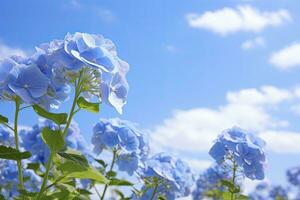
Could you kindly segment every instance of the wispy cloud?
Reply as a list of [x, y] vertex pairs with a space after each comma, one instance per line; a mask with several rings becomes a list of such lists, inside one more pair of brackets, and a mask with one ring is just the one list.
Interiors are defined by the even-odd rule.
[[217, 109], [205, 108], [195, 108], [187, 110], [182, 110], [176, 111], [172, 117], [164, 120], [161, 124], [156, 127], [151, 135], [152, 143], [157, 144], [159, 148], [169, 151], [177, 152], [183, 157], [192, 153], [207, 153], [213, 141], [221, 131], [236, 125], [241, 127], [258, 133], [261, 137], [267, 141], [267, 150], [280, 153], [300, 153], [299, 142], [300, 144], [300, 133], [289, 131], [289, 121], [278, 118], [276, 108], [283, 104], [287, 104], [291, 105], [299, 103], [300, 99], [295, 89], [282, 89], [272, 86], [264, 86], [260, 88], [245, 89], [235, 92], [228, 92], [226, 96], [227, 103], [218, 107]]
[[249, 32], [259, 32], [263, 30], [267, 27], [271, 26], [275, 27], [283, 24], [291, 20], [291, 17], [288, 11], [283, 9], [279, 10], [273, 12], [261, 11], [249, 5], [242, 5], [235, 8], [230, 8], [226, 7], [218, 10], [212, 11], [207, 11], [203, 14], [191, 13], [187, 14], [186, 17], [189, 25], [194, 28], [205, 29], [212, 31], [223, 36], [233, 33], [242, 31]]
[[262, 37], [255, 37], [255, 38], [247, 40], [242, 43], [241, 48], [244, 50], [248, 50], [258, 47], [265, 47], [266, 43], [265, 44], [265, 39]]
[[2, 42], [0, 42], [0, 59], [2, 59], [13, 55], [26, 56], [26, 52], [23, 50], [19, 48], [11, 47], [7, 45]]
[[270, 58], [269, 62], [279, 69], [285, 70], [297, 67], [300, 67], [300, 43], [294, 43], [280, 50], [273, 53]]

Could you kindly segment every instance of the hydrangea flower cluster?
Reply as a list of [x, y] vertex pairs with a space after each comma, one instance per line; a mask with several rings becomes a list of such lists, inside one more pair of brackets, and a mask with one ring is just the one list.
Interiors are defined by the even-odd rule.
[[219, 165], [215, 165], [209, 168], [200, 175], [196, 182], [196, 187], [192, 194], [194, 200], [204, 199], [208, 196], [207, 195], [208, 192], [213, 190], [224, 191], [224, 188], [220, 183], [221, 180], [228, 179], [230, 178], [229, 174], [221, 167]]
[[210, 149], [209, 153], [219, 164], [224, 162], [227, 160], [232, 160], [235, 164], [243, 169], [245, 176], [251, 179], [256, 179], [260, 180], [264, 179], [264, 166], [266, 162], [264, 148], [265, 142], [261, 139], [253, 134], [237, 127], [233, 127], [233, 128], [223, 131], [221, 135], [220, 134], [211, 149]]
[[288, 169], [286, 175], [287, 173], [287, 176], [289, 183], [295, 186], [298, 186], [300, 189], [300, 166], [298, 166]]
[[191, 192], [191, 188], [194, 181], [194, 177], [192, 172], [188, 165], [181, 160], [173, 157], [165, 153], [159, 153], [150, 158], [146, 162], [146, 166], [143, 170], [141, 177], [149, 182], [150, 181], [155, 186], [148, 189], [147, 185], [143, 186], [142, 190], [146, 191], [138, 198], [141, 200], [158, 199], [159, 196], [162, 196], [169, 200], [172, 200], [177, 198], [184, 197], [188, 196]]
[[113, 119], [102, 119], [94, 126], [93, 130], [92, 143], [94, 147], [94, 153], [99, 154], [104, 150], [115, 151], [117, 152], [116, 164], [118, 165], [120, 171], [126, 171], [130, 176], [139, 168], [143, 166], [143, 162], [147, 157], [149, 149], [148, 141], [145, 134], [138, 130], [134, 124], [128, 121], [121, 120], [117, 118]]
[[[59, 128], [52, 121], [48, 120], [40, 120], [40, 122], [32, 127], [30, 128], [24, 128], [20, 131], [21, 141], [21, 147], [22, 147], [26, 150], [31, 152], [33, 156], [29, 159], [33, 162], [39, 162], [44, 164], [46, 163], [48, 158], [49, 158], [50, 153], [49, 149], [42, 139], [41, 137], [41, 133], [43, 129], [43, 128], [47, 127], [53, 130], [57, 130]], [[86, 154], [89, 154], [89, 151], [88, 146], [85, 140], [80, 133], [78, 126], [74, 121], [69, 128], [67, 133], [66, 140], [66, 146], [72, 148], [72, 149], [80, 151]]]
[[15, 56], [5, 59], [0, 62], [0, 99], [5, 100], [15, 100], [18, 96], [25, 104], [38, 104], [45, 108], [58, 107], [61, 102], [68, 98], [70, 89], [70, 85], [79, 84], [75, 82], [76, 78], [80, 77], [80, 91], [91, 96], [96, 96], [101, 100], [115, 107], [118, 112], [122, 113], [122, 108], [126, 101], [129, 86], [126, 80], [126, 75], [129, 69], [129, 65], [118, 57], [114, 44], [109, 40], [100, 35], [89, 34], [85, 33], [76, 33], [74, 34], [67, 34], [64, 40], [55, 40], [49, 43], [42, 44], [36, 48], [36, 52], [30, 58], [23, 58]]
[[288, 190], [279, 185], [270, 185], [269, 183], [263, 182], [261, 183], [260, 183], [255, 187], [255, 191], [251, 192], [249, 195], [249, 199], [252, 200], [272, 200], [277, 199], [284, 200], [288, 200]]

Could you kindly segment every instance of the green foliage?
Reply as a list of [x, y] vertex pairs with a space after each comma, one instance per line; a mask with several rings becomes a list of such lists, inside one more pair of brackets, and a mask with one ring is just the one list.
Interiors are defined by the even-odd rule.
[[113, 178], [114, 179], [110, 179], [109, 185], [114, 186], [133, 186], [133, 183], [130, 182], [126, 180]]
[[49, 148], [51, 152], [56, 152], [64, 148], [65, 144], [65, 141], [63, 136], [60, 130], [52, 130], [46, 127], [42, 131], [42, 138], [45, 143]]
[[99, 172], [88, 164], [87, 160], [83, 155], [72, 153], [61, 152], [57, 153], [63, 158], [65, 159], [64, 161], [59, 167], [62, 172], [66, 177], [84, 179], [90, 179], [95, 181], [98, 183], [102, 183], [107, 184], [109, 183], [107, 179]]
[[57, 124], [59, 125], [64, 124], [66, 124], [68, 115], [65, 113], [51, 113], [41, 107], [37, 105], [34, 105], [32, 106], [35, 112], [40, 116], [51, 120]]
[[8, 118], [2, 115], [0, 115], [0, 123], [8, 123]]
[[92, 103], [87, 101], [84, 97], [80, 97], [77, 101], [77, 104], [79, 108], [84, 109], [91, 112], [98, 113], [99, 111], [99, 107], [100, 103]]
[[12, 148], [13, 147], [8, 147], [1, 145], [0, 146], [0, 157], [1, 159], [14, 160], [19, 160], [26, 159], [31, 157], [31, 153], [29, 151], [21, 152], [16, 149]]

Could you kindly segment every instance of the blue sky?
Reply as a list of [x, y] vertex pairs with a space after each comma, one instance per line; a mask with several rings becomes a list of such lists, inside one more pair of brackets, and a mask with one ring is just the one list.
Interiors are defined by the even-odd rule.
[[[235, 124], [254, 131], [261, 135], [266, 140], [269, 162], [267, 169], [268, 179], [278, 183], [285, 182], [285, 169], [300, 163], [300, 126], [298, 122], [300, 118], [300, 91], [299, 86], [300, 56], [300, 15], [298, 11], [300, 4], [293, 0], [256, 0], [192, 0], [186, 1], [162, 0], [142, 1], [126, 0], [112, 1], [72, 0], [32, 1], [13, 0], [0, 2], [0, 57], [4, 57], [12, 53], [29, 54], [34, 51], [34, 46], [55, 39], [62, 39], [67, 32], [83, 32], [101, 34], [114, 41], [118, 49], [119, 56], [130, 64], [131, 68], [128, 77], [130, 88], [129, 98], [122, 117], [110, 107], [103, 106], [99, 115], [82, 112], [75, 118], [88, 139], [91, 135], [91, 127], [101, 117], [119, 117], [139, 123], [142, 128], [149, 130], [154, 151], [167, 150], [191, 162], [197, 170], [205, 167], [212, 161], [207, 154], [211, 142], [221, 130]], [[36, 117], [29, 109], [22, 113], [22, 124], [31, 125], [36, 122]], [[12, 117], [12, 104], [0, 103], [1, 113]], [[61, 109], [68, 110], [69, 102]]]

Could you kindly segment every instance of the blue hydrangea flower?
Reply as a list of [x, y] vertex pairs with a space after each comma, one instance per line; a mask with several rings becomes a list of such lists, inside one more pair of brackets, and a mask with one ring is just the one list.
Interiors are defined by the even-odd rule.
[[[86, 92], [89, 96], [92, 95], [99, 97], [103, 101], [112, 106], [120, 113], [122, 113], [122, 108], [126, 103], [127, 95], [129, 86], [126, 80], [126, 74], [129, 69], [129, 65], [118, 57], [115, 45], [109, 40], [100, 35], [97, 35], [78, 32], [74, 34], [67, 34], [64, 40], [55, 40], [49, 43], [42, 44], [37, 48], [37, 52], [34, 61], [41, 69], [43, 71], [49, 71], [49, 68], [59, 68], [60, 74], [64, 74], [63, 77], [70, 82], [73, 83], [75, 77], [78, 76], [78, 72], [83, 69], [90, 72], [86, 73], [89, 85]], [[98, 72], [96, 76], [93, 75], [94, 72]]]
[[288, 193], [287, 189], [279, 185], [270, 185], [270, 184], [266, 182], [261, 182], [263, 183], [260, 183], [256, 186], [254, 191], [249, 194], [249, 199], [252, 200], [273, 200], [277, 199], [284, 200], [288, 200]]
[[13, 82], [9, 84], [9, 88], [14, 91], [14, 93], [18, 95], [24, 102], [28, 104], [32, 104], [37, 103], [37, 99], [41, 97], [46, 94], [49, 84], [49, 79], [42, 73], [38, 67], [34, 66], [31, 66], [27, 67], [23, 67], [20, 71], [16, 80]]
[[[146, 166], [143, 170], [141, 177], [148, 180], [155, 177], [159, 182], [156, 195], [155, 193], [155, 198], [156, 200], [159, 196], [163, 196], [170, 200], [177, 198], [188, 196], [191, 192], [191, 188], [193, 184], [194, 178], [193, 174], [191, 170], [188, 165], [179, 159], [177, 159], [165, 153], [161, 153], [156, 155], [146, 161]], [[144, 200], [149, 199], [152, 195], [154, 188], [148, 188], [145, 186], [141, 189], [146, 191], [143, 194], [139, 199]]]
[[[24, 128], [20, 131], [21, 141], [21, 147], [22, 147], [26, 150], [31, 152], [33, 156], [29, 159], [33, 162], [37, 162], [46, 163], [48, 158], [50, 154], [50, 152], [47, 146], [43, 141], [41, 137], [41, 132], [44, 127], [47, 127], [54, 130], [54, 129], [58, 129], [57, 125], [52, 122], [53, 121], [45, 120], [41, 120], [39, 123], [30, 128]], [[76, 123], [74, 123], [76, 122], [72, 123], [67, 133], [66, 140], [66, 145], [71, 148], [78, 150], [84, 153], [89, 153], [88, 145], [86, 143], [83, 137], [81, 136], [80, 131]]]
[[15, 81], [18, 75], [18, 70], [25, 66], [20, 65], [10, 58], [5, 58], [7, 59], [0, 60], [0, 99], [5, 100], [11, 100], [14, 98], [15, 94], [10, 88], [9, 85], [10, 84]]
[[134, 124], [128, 121], [121, 120], [117, 118], [112, 119], [102, 119], [95, 125], [93, 129], [94, 133], [92, 137], [92, 143], [94, 147], [94, 153], [99, 154], [105, 149], [110, 151], [117, 150], [118, 154], [116, 163], [121, 171], [125, 171], [131, 175], [142, 165], [148, 154], [149, 149], [148, 142], [144, 134], [139, 130], [138, 130]]
[[234, 128], [223, 131], [209, 151], [209, 154], [215, 159], [217, 163], [221, 163], [225, 161], [225, 160], [229, 158], [234, 159], [237, 165], [241, 167], [246, 177], [252, 179], [256, 179], [260, 180], [264, 179], [264, 166], [266, 162], [264, 148], [265, 144], [263, 140], [257, 137], [253, 134], [241, 129], [237, 127], [232, 127]]
[[216, 165], [209, 168], [200, 175], [196, 182], [196, 187], [192, 194], [194, 200], [205, 199], [207, 191], [214, 190], [224, 191], [225, 188], [221, 186], [220, 181], [223, 180], [228, 180], [230, 177], [226, 171], [224, 169], [217, 165]]
[[300, 166], [298, 166], [288, 169], [286, 175], [287, 173], [287, 176], [289, 183], [295, 186], [300, 186]]

